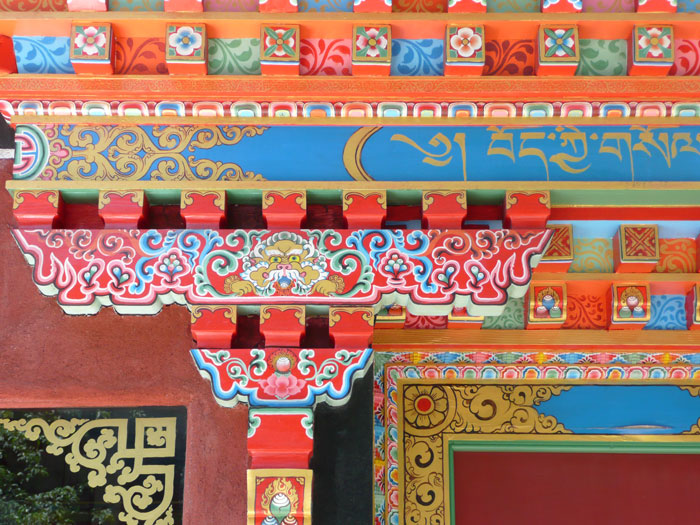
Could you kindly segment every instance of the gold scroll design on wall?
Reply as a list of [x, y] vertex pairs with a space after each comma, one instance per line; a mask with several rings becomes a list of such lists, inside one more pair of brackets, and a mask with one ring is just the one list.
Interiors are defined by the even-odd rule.
[[[123, 511], [119, 513], [119, 520], [130, 525], [174, 525], [172, 502], [174, 493], [176, 421], [174, 417], [156, 418], [135, 418], [135, 439], [133, 448], [127, 447], [128, 419], [59, 419], [50, 423], [41, 418], [10, 420], [0, 418], [0, 424], [8, 430], [22, 432], [29, 440], [36, 441], [42, 433], [49, 443], [45, 451], [56, 456], [65, 455], [64, 459], [72, 472], [78, 472], [83, 468], [88, 470], [87, 481], [90, 488], [105, 487], [103, 499], [106, 503], [122, 504]], [[165, 464], [152, 464], [143, 462], [154, 458], [170, 460]], [[160, 503], [153, 505], [157, 497], [161, 498]]]
[[444, 477], [449, 474], [443, 472], [443, 433], [458, 434], [462, 433], [497, 434], [557, 434], [572, 433], [553, 417], [538, 413], [536, 406], [571, 387], [560, 385], [514, 385], [404, 384], [402, 396], [402, 410], [398, 417], [403, 417], [404, 469], [404, 524], [445, 524], [444, 484], [450, 482]]
[[177, 125], [153, 126], [152, 131], [153, 138], [140, 126], [77, 126], [61, 125], [44, 129], [49, 140], [51, 156], [43, 175], [55, 180], [140, 180], [149, 172], [151, 180], [179, 181], [214, 180], [232, 181], [251, 180], [264, 180], [263, 176], [250, 171], [244, 171], [237, 163], [217, 161], [186, 154], [221, 146], [228, 146], [237, 144], [246, 137], [254, 137], [262, 134], [268, 127], [258, 126], [234, 126], [230, 125], [206, 127]]

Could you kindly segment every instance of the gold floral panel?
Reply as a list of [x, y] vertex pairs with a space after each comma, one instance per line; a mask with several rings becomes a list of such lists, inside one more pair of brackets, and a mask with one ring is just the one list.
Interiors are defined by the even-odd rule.
[[[399, 379], [397, 384], [399, 493], [399, 523], [417, 525], [452, 525], [451, 505], [451, 471], [452, 452], [460, 448], [487, 451], [512, 448], [524, 450], [523, 440], [530, 440], [530, 451], [560, 450], [566, 447], [577, 450], [598, 448], [601, 452], [609, 452], [611, 447], [630, 447], [645, 453], [655, 447], [666, 452], [682, 450], [687, 453], [700, 453], [700, 430], [697, 423], [700, 418], [700, 387], [675, 383], [671, 381], [608, 381], [545, 380], [537, 383], [514, 380], [475, 381], [454, 379]], [[601, 396], [639, 396], [631, 401], [642, 413], [646, 408], [645, 399], [659, 398], [658, 406], [645, 416], [652, 420], [664, 410], [663, 403], [671, 403], [684, 414], [672, 416], [678, 420], [668, 426], [657, 429], [644, 425], [637, 429], [630, 427], [629, 432], [620, 432], [614, 427], [596, 426], [595, 415], [573, 415], [583, 395], [597, 399]], [[589, 431], [581, 431], [581, 418], [592, 420], [587, 423]], [[652, 389], [628, 389], [641, 384]], [[561, 397], [560, 403], [542, 405]], [[613, 418], [624, 420], [625, 414], [616, 414]]]

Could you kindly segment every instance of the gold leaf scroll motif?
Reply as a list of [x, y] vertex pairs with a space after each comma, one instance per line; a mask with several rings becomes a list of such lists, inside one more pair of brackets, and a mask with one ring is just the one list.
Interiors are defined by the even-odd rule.
[[571, 432], [553, 417], [539, 413], [534, 407], [571, 387], [558, 385], [480, 385], [404, 384], [399, 406], [399, 417], [403, 419], [403, 452], [404, 523], [417, 524], [443, 524], [445, 519], [444, 484], [447, 473], [443, 473], [443, 433], [457, 434], [462, 433], [562, 434]]
[[[238, 144], [244, 137], [260, 136], [267, 128], [259, 126], [222, 126], [206, 128], [191, 126], [153, 126], [152, 131], [153, 138], [140, 126], [98, 126], [90, 127], [62, 125], [59, 129], [46, 129], [52, 152], [61, 151], [66, 157], [57, 161], [51, 160], [45, 172], [51, 179], [84, 180], [139, 180], [149, 172], [151, 179], [171, 181], [184, 180], [222, 180], [229, 181], [252, 180], [263, 180], [262, 175], [249, 171], [245, 171], [236, 163], [215, 161], [207, 158], [196, 159], [194, 155], [185, 155], [198, 149], [207, 150], [217, 146]], [[67, 134], [67, 145], [63, 142]]]
[[[10, 420], [0, 418], [0, 424], [8, 430], [22, 432], [29, 440], [36, 441], [42, 433], [48, 441], [47, 452], [57, 456], [65, 454], [64, 458], [73, 473], [83, 468], [88, 470], [87, 480], [90, 487], [106, 487], [103, 498], [106, 503], [122, 503], [123, 511], [119, 513], [119, 520], [132, 525], [174, 525], [172, 503], [174, 491], [175, 473], [174, 459], [175, 455], [176, 418], [172, 417], [157, 418], [136, 418], [134, 448], [128, 448], [128, 419], [59, 419], [50, 423], [41, 418]], [[170, 459], [169, 464], [143, 463], [152, 458]], [[160, 499], [160, 503], [153, 505], [154, 495]], [[108, 484], [108, 480], [117, 482]]]

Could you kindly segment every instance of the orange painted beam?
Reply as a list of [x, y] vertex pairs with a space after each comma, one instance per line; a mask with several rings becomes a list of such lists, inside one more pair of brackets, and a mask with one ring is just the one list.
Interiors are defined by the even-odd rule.
[[381, 77], [243, 76], [142, 76], [79, 77], [74, 75], [23, 75], [0, 76], [0, 92], [5, 99], [42, 99], [46, 100], [95, 99], [113, 100], [115, 93], [128, 100], [152, 100], [155, 96], [163, 100], [189, 98], [193, 100], [243, 100], [266, 101], [302, 100], [355, 101], [389, 100], [408, 101], [556, 101], [583, 100], [610, 101], [628, 100], [697, 101], [700, 93], [700, 77], [562, 77], [552, 77], [544, 81], [536, 77], [480, 77], [476, 78], [442, 77]]
[[446, 24], [483, 25], [487, 39], [535, 39], [539, 25], [544, 23], [577, 24], [580, 39], [625, 39], [629, 37], [635, 24], [673, 25], [675, 38], [700, 38], [700, 14], [680, 13], [585, 13], [573, 14], [511, 13], [436, 14], [428, 13], [398, 13], [382, 14], [352, 13], [305, 13], [283, 14], [253, 13], [174, 13], [152, 12], [62, 13], [29, 12], [25, 13], [4, 13], [0, 23], [0, 34], [30, 36], [69, 36], [72, 21], [111, 22], [116, 38], [156, 36], [165, 36], [165, 25], [174, 21], [206, 24], [209, 38], [259, 38], [261, 24], [299, 24], [302, 38], [351, 38], [353, 24], [375, 25], [380, 24], [392, 24], [392, 38], [403, 39], [444, 38]]

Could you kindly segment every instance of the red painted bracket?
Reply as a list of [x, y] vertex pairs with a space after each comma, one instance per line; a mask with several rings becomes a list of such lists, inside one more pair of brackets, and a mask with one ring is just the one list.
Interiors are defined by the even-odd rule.
[[262, 208], [263, 216], [267, 223], [268, 229], [296, 229], [300, 228], [306, 216], [306, 193], [303, 191], [285, 191], [269, 190], [263, 191]]
[[17, 67], [12, 38], [6, 35], [0, 35], [0, 74], [12, 74], [17, 73]]
[[613, 238], [613, 252], [615, 272], [624, 272], [645, 273], [652, 272], [656, 267], [660, 258], [658, 226], [643, 224], [622, 224], [618, 229]]
[[203, 12], [203, 4], [202, 0], [164, 0], [164, 12]]
[[635, 5], [637, 13], [677, 13], [677, 2], [670, 0], [643, 0], [645, 1], [636, 0]]
[[231, 348], [233, 340], [236, 334], [237, 320], [237, 309], [235, 305], [191, 305], [191, 331], [193, 338], [196, 342], [198, 348]]
[[116, 228], [137, 229], [145, 220], [148, 214], [148, 203], [143, 190], [118, 191], [116, 190], [104, 190], [99, 193], [98, 207], [99, 213], [105, 224], [105, 228]]
[[487, 10], [487, 5], [485, 1], [475, 0], [456, 0], [448, 2], [448, 13], [485, 13]]
[[458, 329], [462, 330], [471, 329], [481, 329], [484, 321], [484, 316], [475, 316], [469, 315], [467, 308], [454, 308], [448, 316], [447, 325], [447, 329]]
[[13, 199], [13, 214], [17, 223], [21, 227], [34, 227], [53, 228], [59, 220], [63, 211], [63, 201], [59, 190], [49, 190], [31, 191], [19, 190], [14, 192]]
[[313, 451], [313, 415], [311, 410], [295, 409], [249, 409], [249, 435], [247, 444], [250, 468], [308, 468]]
[[544, 228], [550, 215], [550, 195], [548, 191], [534, 192], [527, 192], [507, 191], [505, 199], [505, 204], [504, 227], [514, 229]]
[[226, 217], [226, 195], [225, 191], [215, 191], [183, 191], [181, 195], [180, 212], [185, 221], [188, 228], [213, 228], [218, 229], [225, 223]]
[[260, 307], [260, 333], [264, 336], [266, 347], [299, 347], [302, 339], [305, 333], [305, 305], [265, 305]]
[[537, 284], [531, 283], [528, 292], [525, 303], [526, 312], [525, 319], [527, 329], [557, 329], [562, 327], [566, 321], [567, 309], [567, 291], [565, 283], [538, 283]]
[[374, 313], [372, 307], [330, 307], [329, 314], [329, 333], [335, 348], [357, 349], [364, 348], [368, 348], [371, 344], [374, 326]]
[[554, 0], [553, 2], [548, 0], [541, 0], [541, 13], [580, 13], [582, 10], [582, 3], [578, 1], [578, 8], [575, 2], [568, 0]]
[[567, 273], [573, 261], [574, 256], [573, 243], [573, 229], [571, 224], [555, 224], [549, 225], [546, 228], [554, 231], [552, 238], [546, 251], [540, 262], [533, 271], [536, 272], [546, 272]]
[[651, 300], [650, 287], [648, 284], [644, 285], [625, 283], [613, 283], [608, 294], [608, 299], [612, 304], [612, 314], [609, 329], [643, 329], [651, 317]]
[[386, 217], [387, 209], [386, 191], [356, 191], [343, 191], [343, 215], [347, 223], [348, 229], [380, 229]]
[[406, 310], [404, 306], [394, 305], [385, 309], [375, 316], [375, 328], [380, 329], [403, 329], [406, 321]]
[[391, 0], [360, 0], [360, 3], [355, 2], [353, 6], [353, 11], [356, 13], [392, 13], [392, 4]]
[[294, 4], [288, 0], [261, 0], [259, 3], [259, 13], [294, 13], [298, 12], [298, 6]]
[[67, 0], [67, 10], [72, 12], [79, 11], [86, 11], [105, 12], [108, 10], [107, 5], [107, 0]]
[[424, 227], [431, 229], [461, 229], [463, 221], [467, 218], [467, 198], [466, 191], [437, 191], [423, 191], [422, 200], [422, 207]]

